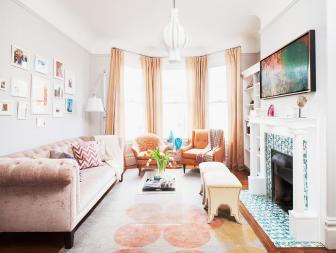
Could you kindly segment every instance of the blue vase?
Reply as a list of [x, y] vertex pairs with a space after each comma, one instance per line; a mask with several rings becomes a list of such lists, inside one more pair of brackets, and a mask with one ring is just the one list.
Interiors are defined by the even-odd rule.
[[169, 142], [172, 143], [173, 143], [174, 140], [174, 136], [172, 131], [170, 131], [169, 138]]
[[180, 138], [176, 138], [175, 141], [175, 146], [178, 151], [181, 147], [182, 145], [182, 139]]

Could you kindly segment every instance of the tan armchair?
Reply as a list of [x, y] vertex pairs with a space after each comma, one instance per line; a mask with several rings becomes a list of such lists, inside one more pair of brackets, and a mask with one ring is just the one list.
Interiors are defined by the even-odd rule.
[[[136, 160], [137, 167], [139, 171], [139, 175], [140, 177], [142, 168], [145, 168], [147, 163], [150, 158], [149, 156], [149, 152], [159, 147], [162, 152], [164, 152], [168, 151], [168, 147], [161, 141], [160, 137], [154, 134], [150, 133], [137, 137], [135, 140], [132, 146], [132, 150]], [[155, 169], [157, 166], [156, 161], [152, 160], [147, 168], [150, 168]]]
[[[186, 146], [181, 149], [181, 162], [183, 165], [184, 172], [185, 174], [186, 165], [191, 165], [194, 167], [192, 168], [197, 168], [198, 164], [199, 164], [196, 159], [197, 154], [201, 152], [206, 148], [208, 144], [208, 140], [209, 130], [203, 129], [197, 129], [192, 131], [192, 135], [190, 144]], [[224, 161], [224, 150], [225, 152], [224, 136], [221, 137], [220, 147], [214, 150], [213, 153], [213, 161], [222, 162]]]

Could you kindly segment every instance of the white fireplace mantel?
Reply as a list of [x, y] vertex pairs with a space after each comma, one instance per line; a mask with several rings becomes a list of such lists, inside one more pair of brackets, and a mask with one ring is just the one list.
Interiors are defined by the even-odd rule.
[[[291, 235], [298, 241], [321, 241], [319, 230], [321, 217], [319, 198], [318, 194], [320, 191], [320, 174], [317, 169], [317, 158], [319, 154], [317, 139], [318, 120], [311, 118], [290, 118], [268, 117], [250, 117], [250, 164], [249, 191], [253, 194], [258, 194], [267, 195], [266, 143], [266, 134], [273, 134], [285, 137], [290, 137], [293, 141], [292, 153], [293, 155], [293, 210], [289, 211], [290, 231]], [[305, 166], [303, 159], [304, 145], [304, 141], [307, 142], [307, 161]], [[304, 183], [309, 184], [309, 191], [305, 191]], [[305, 196], [309, 202], [308, 208], [305, 204], [304, 200]]]

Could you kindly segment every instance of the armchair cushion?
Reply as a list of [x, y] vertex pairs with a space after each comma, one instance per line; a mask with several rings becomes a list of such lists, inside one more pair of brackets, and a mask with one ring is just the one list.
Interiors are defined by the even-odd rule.
[[205, 149], [198, 149], [194, 148], [196, 149], [190, 149], [184, 152], [183, 155], [184, 158], [192, 159], [196, 159], [197, 154], [203, 151]]
[[160, 139], [157, 135], [153, 134], [147, 134], [136, 138], [136, 140], [135, 141], [137, 145], [140, 152], [151, 150], [153, 150], [157, 148], [162, 146]]

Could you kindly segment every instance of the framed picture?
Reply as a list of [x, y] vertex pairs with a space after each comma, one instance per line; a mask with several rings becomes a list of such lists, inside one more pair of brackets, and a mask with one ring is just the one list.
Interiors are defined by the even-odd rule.
[[36, 118], [36, 127], [39, 128], [46, 128], [46, 119], [42, 118]]
[[27, 119], [28, 111], [28, 104], [26, 102], [20, 101], [19, 103], [18, 101], [17, 117], [18, 120], [25, 120]]
[[0, 90], [3, 91], [7, 91], [8, 87], [8, 81], [6, 79], [0, 78]]
[[11, 95], [15, 97], [24, 97], [22, 98], [28, 97], [28, 81], [26, 80], [17, 79], [13, 78], [11, 84]]
[[55, 99], [53, 103], [53, 117], [63, 117], [64, 115], [64, 99]]
[[43, 58], [37, 55], [35, 57], [35, 71], [46, 75], [47, 73], [48, 75], [48, 66], [49, 68], [47, 61]]
[[29, 69], [30, 61], [30, 53], [27, 51], [21, 48], [12, 45], [11, 50], [11, 64], [14, 66], [27, 70]]
[[71, 97], [66, 97], [65, 102], [66, 112], [68, 113], [72, 113], [73, 111], [73, 98]]
[[64, 80], [64, 64], [60, 61], [56, 59], [54, 59], [54, 78], [61, 79], [59, 80]]
[[32, 78], [31, 99], [31, 110], [32, 114], [50, 114], [50, 80], [44, 77], [39, 76], [37, 75], [33, 75]]
[[75, 84], [75, 76], [74, 72], [66, 70], [65, 73], [65, 93], [68, 94], [74, 94]]
[[65, 98], [64, 97], [64, 83], [62, 81], [56, 80], [54, 82], [53, 90], [53, 94], [54, 98], [61, 99]]
[[4, 101], [0, 100], [0, 116], [8, 116], [13, 114], [13, 102], [11, 101]]

